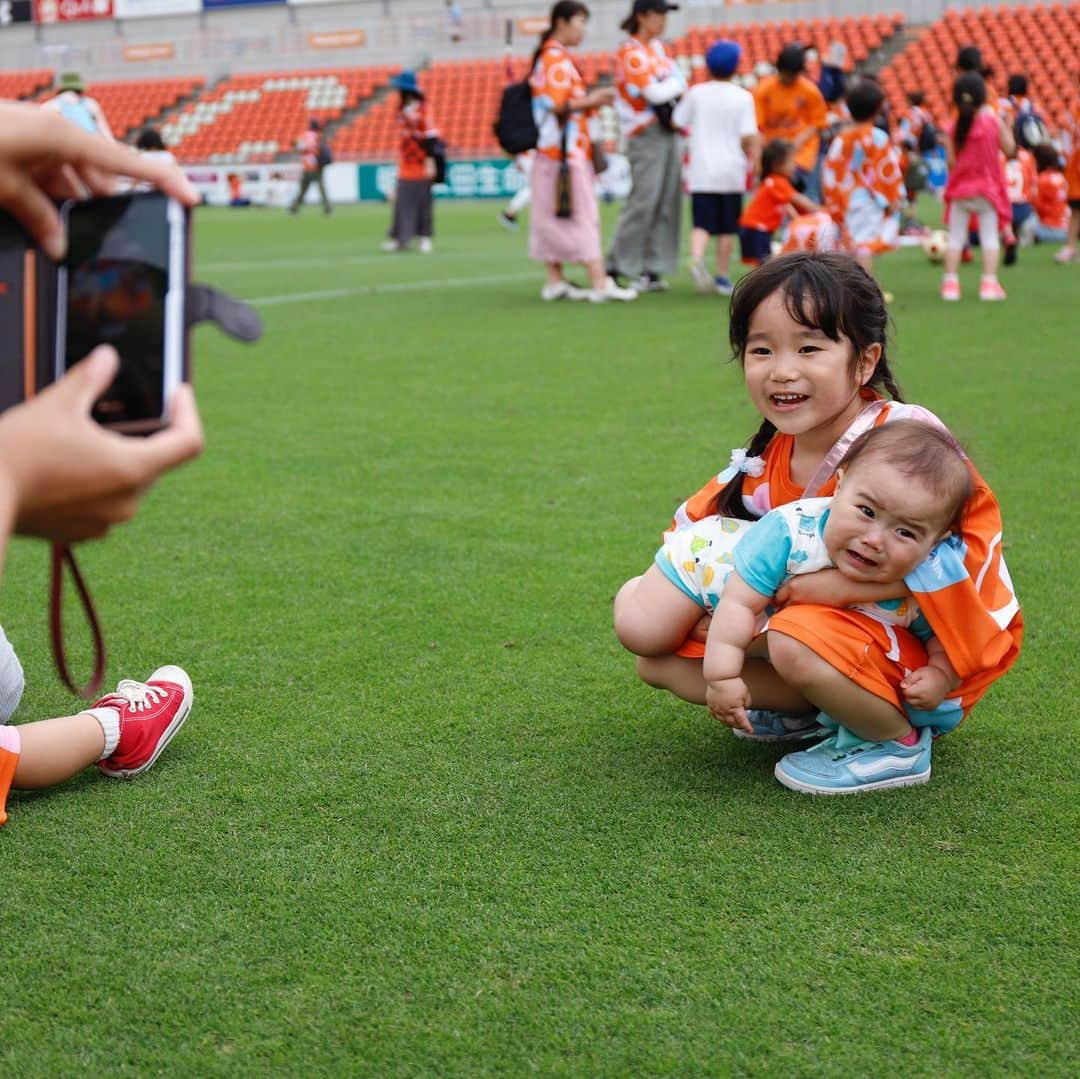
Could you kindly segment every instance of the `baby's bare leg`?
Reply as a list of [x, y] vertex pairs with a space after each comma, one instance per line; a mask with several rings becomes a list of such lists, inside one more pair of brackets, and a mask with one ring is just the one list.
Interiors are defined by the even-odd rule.
[[704, 608], [665, 577], [654, 563], [644, 574], [629, 581], [621, 587], [614, 600], [614, 627], [620, 642], [630, 651], [639, 656], [666, 656], [679, 648], [703, 614]]

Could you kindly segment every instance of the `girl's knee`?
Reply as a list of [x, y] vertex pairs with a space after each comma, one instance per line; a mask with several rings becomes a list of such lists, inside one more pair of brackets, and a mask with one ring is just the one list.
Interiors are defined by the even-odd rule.
[[794, 638], [775, 631], [771, 631], [767, 633], [769, 661], [778, 674], [790, 685], [799, 688], [809, 683], [820, 670], [822, 660], [811, 648]]

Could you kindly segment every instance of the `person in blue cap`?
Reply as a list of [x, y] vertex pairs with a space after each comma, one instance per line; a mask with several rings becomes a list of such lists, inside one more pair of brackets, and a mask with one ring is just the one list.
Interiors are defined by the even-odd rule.
[[403, 71], [390, 80], [391, 87], [398, 91], [400, 98], [398, 117], [400, 130], [397, 183], [391, 227], [382, 248], [386, 253], [406, 250], [416, 237], [419, 252], [425, 254], [432, 252], [433, 220], [433, 184], [436, 173], [435, 153], [440, 135], [431, 116], [430, 109], [413, 71]]
[[[691, 195], [692, 217], [689, 269], [699, 293], [731, 294], [730, 263], [748, 177], [756, 166], [761, 147], [753, 95], [732, 81], [741, 57], [741, 47], [733, 40], [718, 40], [707, 51], [705, 61], [712, 79], [692, 87], [676, 106], [673, 118], [675, 126], [688, 131], [686, 178]], [[711, 236], [716, 236], [716, 276], [706, 268], [704, 257]]]

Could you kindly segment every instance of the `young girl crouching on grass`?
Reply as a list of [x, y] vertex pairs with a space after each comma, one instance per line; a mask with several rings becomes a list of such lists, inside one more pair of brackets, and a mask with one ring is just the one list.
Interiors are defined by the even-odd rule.
[[[677, 509], [669, 534], [713, 515], [753, 522], [778, 506], [836, 493], [838, 464], [857, 437], [866, 431], [905, 418], [944, 428], [931, 411], [904, 403], [885, 354], [887, 315], [880, 287], [850, 256], [834, 253], [800, 252], [774, 258], [739, 281], [732, 300], [729, 334], [733, 352], [743, 367], [747, 391], [764, 419], [746, 449], [733, 450], [731, 463]], [[902, 584], [854, 580], [832, 567], [792, 577], [776, 595], [784, 608], [771, 617], [770, 629], [804, 643], [838, 670], [858, 671], [879, 643], [878, 624], [842, 608], [906, 599], [912, 593], [961, 681], [927, 720], [916, 716], [915, 727], [928, 726], [935, 735], [954, 728], [1018, 656], [1024, 625], [1002, 553], [1002, 522], [995, 497], [969, 460], [965, 462], [974, 485], [961, 520], [959, 537], [935, 550], [932, 580], [913, 572]], [[807, 714], [809, 696], [776, 674], [760, 643], [750, 649], [741, 674], [753, 703], [740, 734], [763, 741], [800, 741], [823, 733], [816, 717]], [[677, 648], [638, 656], [636, 668], [643, 681], [696, 703], [706, 703], [707, 686], [702, 665], [705, 618]], [[855, 721], [849, 729], [865, 741], [882, 745], [906, 733], [902, 722], [890, 727]], [[866, 780], [846, 768], [838, 790], [867, 790]], [[745, 525], [729, 519], [725, 535], [729, 559]], [[863, 745], [855, 756], [863, 761], [890, 753]], [[904, 705], [892, 690], [884, 691], [901, 719]], [[634, 581], [620, 591], [620, 603]]]
[[[828, 636], [804, 640], [770, 629], [765, 612], [785, 580], [831, 566], [850, 581], [900, 585], [953, 529], [973, 486], [965, 461], [951, 435], [910, 419], [868, 430], [856, 439], [839, 466], [837, 493], [831, 498], [808, 498], [774, 509], [753, 526], [714, 515], [670, 535], [646, 573], [618, 594], [614, 626], [623, 645], [639, 654], [665, 654], [679, 646], [707, 609], [713, 615], [704, 655], [705, 701], [714, 716], [737, 732], [753, 733], [746, 713], [754, 698], [771, 699], [844, 725], [833, 739], [849, 753], [865, 741], [849, 734], [855, 728], [886, 750], [888, 757], [843, 765], [866, 775], [863, 791], [924, 783], [930, 778], [930, 728], [935, 712], [959, 681], [946, 653], [913, 599], [855, 605], [848, 615], [860, 632], [876, 639], [865, 666], [849, 678], [832, 664]], [[837, 748], [825, 742], [809, 751], [789, 755], [777, 765], [776, 776], [785, 786], [813, 793], [834, 793], [833, 762]], [[745, 669], [747, 648], [764, 633], [771, 664]], [[732, 552], [727, 541], [735, 523], [741, 536]]]

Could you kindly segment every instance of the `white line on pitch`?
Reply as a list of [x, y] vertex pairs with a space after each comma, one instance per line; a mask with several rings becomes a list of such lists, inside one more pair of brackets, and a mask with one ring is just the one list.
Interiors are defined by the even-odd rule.
[[254, 306], [272, 306], [353, 296], [403, 292], [428, 291], [443, 288], [460, 288], [478, 285], [488, 285], [508, 282], [535, 281], [539, 280], [537, 271], [528, 273], [506, 274], [469, 278], [455, 278], [381, 284], [259, 297], [244, 301]]
[[[255, 270], [323, 268], [330, 262], [336, 265], [345, 263], [350, 264], [387, 263], [391, 261], [385, 253], [374, 253], [362, 255], [326, 256], [315, 258], [286, 258], [259, 260], [243, 260], [198, 262], [197, 269], [198, 273], [217, 272], [247, 272]], [[475, 253], [452, 254], [443, 252], [438, 256], [441, 262], [471, 259], [476, 260]], [[520, 261], [520, 255], [506, 255], [501, 257], [508, 261]], [[495, 256], [495, 260], [499, 260], [501, 256]]]

